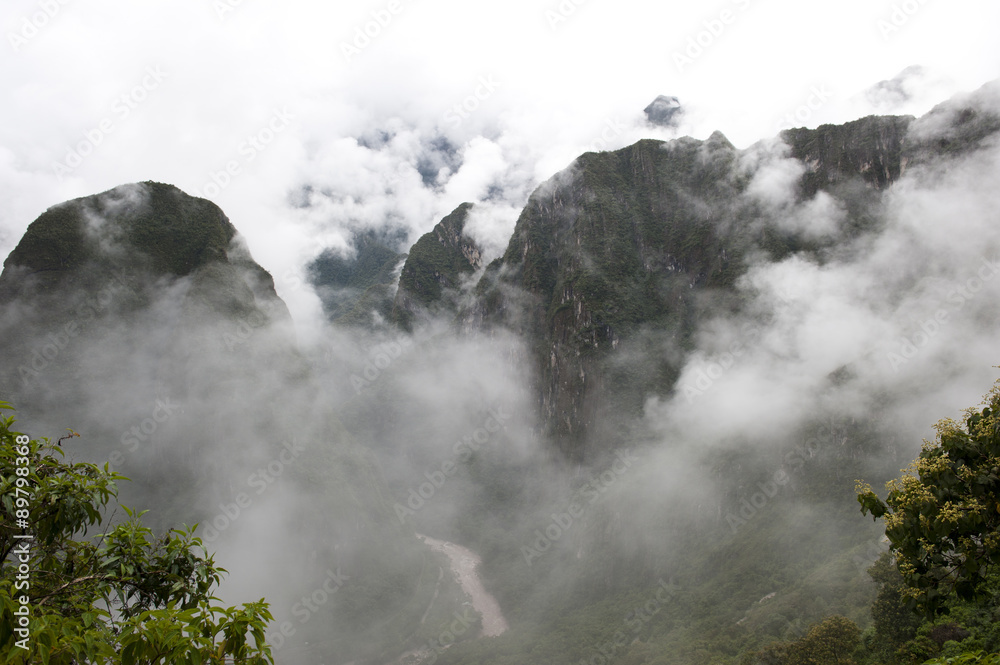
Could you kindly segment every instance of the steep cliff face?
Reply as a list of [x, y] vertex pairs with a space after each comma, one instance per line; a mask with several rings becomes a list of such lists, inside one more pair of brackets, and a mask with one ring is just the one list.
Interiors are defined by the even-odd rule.
[[786, 130], [781, 133], [781, 139], [791, 147], [791, 156], [804, 164], [807, 170], [802, 179], [802, 187], [804, 195], [811, 196], [819, 191], [858, 177], [874, 189], [884, 189], [899, 178], [905, 168], [904, 148], [909, 128], [914, 120], [913, 116], [870, 116], [842, 125], [823, 125], [813, 130], [802, 128]]
[[[728, 210], [728, 221], [739, 227], [753, 213], [751, 209], [731, 210], [748, 181], [737, 170], [738, 151], [718, 132], [704, 142], [686, 138], [668, 143], [646, 140], [619, 151], [583, 154], [573, 165], [537, 190], [522, 213], [504, 256], [489, 268], [479, 288], [484, 320], [515, 326], [532, 337], [538, 376], [539, 406], [550, 433], [568, 455], [581, 455], [588, 439], [618, 438], [617, 424], [641, 408], [641, 391], [651, 388], [667, 390], [674, 379], [677, 365], [668, 359], [683, 349], [699, 306], [698, 293], [730, 287], [741, 270], [740, 257], [747, 240], [736, 241], [719, 217]], [[660, 345], [666, 361], [655, 366], [631, 361], [629, 352]], [[655, 338], [644, 334], [655, 329]]]
[[405, 326], [410, 326], [414, 316], [432, 305], [453, 310], [457, 307], [453, 297], [454, 291], [461, 285], [463, 277], [468, 277], [482, 266], [482, 253], [476, 242], [463, 233], [469, 215], [473, 207], [472, 203], [463, 203], [414, 244], [403, 267], [393, 308], [393, 319]]
[[[521, 215], [504, 256], [489, 267], [478, 287], [479, 302], [466, 322], [507, 325], [527, 334], [533, 345], [538, 404], [547, 432], [567, 455], [577, 457], [608, 448], [623, 437], [622, 425], [639, 412], [646, 396], [670, 394], [690, 343], [690, 334], [709, 312], [742, 307], [734, 287], [751, 263], [803, 251], [822, 262], [825, 247], [873, 229], [878, 223], [879, 198], [904, 174], [908, 165], [981, 140], [996, 124], [986, 113], [948, 108], [934, 112], [951, 124], [975, 118], [974, 128], [946, 145], [919, 139], [910, 130], [917, 122], [911, 117], [870, 117], [842, 125], [784, 131], [780, 143], [763, 143], [738, 151], [718, 132], [705, 141], [683, 138], [668, 142], [645, 140], [616, 152], [588, 153], [535, 191]], [[834, 229], [822, 230], [809, 205], [830, 202], [844, 213]], [[774, 204], [773, 179], [781, 172], [794, 174], [780, 204]]]

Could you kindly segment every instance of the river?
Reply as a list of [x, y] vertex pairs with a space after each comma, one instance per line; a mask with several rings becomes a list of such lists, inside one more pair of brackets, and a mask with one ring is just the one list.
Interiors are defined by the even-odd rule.
[[484, 587], [479, 577], [477, 570], [481, 562], [481, 558], [471, 550], [456, 544], [417, 534], [419, 538], [434, 550], [448, 555], [453, 573], [464, 591], [470, 596], [473, 607], [482, 617], [482, 633], [478, 636], [497, 636], [508, 630], [508, 625], [496, 600]]

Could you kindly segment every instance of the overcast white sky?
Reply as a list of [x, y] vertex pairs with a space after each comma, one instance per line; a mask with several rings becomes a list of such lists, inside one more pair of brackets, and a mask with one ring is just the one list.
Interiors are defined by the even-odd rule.
[[[346, 243], [346, 229], [395, 223], [416, 237], [463, 201], [491, 201], [478, 233], [499, 248], [505, 241], [530, 190], [588, 149], [621, 147], [643, 137], [669, 138], [679, 133], [703, 138], [718, 128], [740, 147], [776, 133], [790, 113], [800, 112], [795, 126], [840, 122], [876, 112], [920, 114], [957, 91], [972, 90], [1000, 73], [1000, 3], [983, 0], [849, 0], [831, 4], [781, 0], [722, 0], [702, 3], [625, 0], [508, 0], [502, 3], [420, 0], [321, 2], [314, 0], [4, 0], [0, 14], [4, 35], [0, 72], [4, 120], [0, 125], [0, 251], [7, 255], [31, 221], [52, 204], [142, 179], [168, 182], [216, 201], [246, 236], [256, 259], [275, 275], [279, 292], [302, 317], [316, 309], [310, 295], [296, 290], [292, 274], [323, 246]], [[642, 109], [659, 94], [676, 95], [689, 112], [679, 131], [646, 127]], [[926, 69], [907, 83], [911, 100], [872, 106], [863, 91], [914, 64]], [[420, 162], [435, 164], [431, 147], [446, 138], [457, 152], [430, 183], [416, 171]], [[294, 205], [304, 184], [313, 187], [309, 208]], [[475, 109], [463, 119], [451, 109], [464, 102]], [[217, 177], [225, 187], [206, 186], [230, 165], [234, 174]]]

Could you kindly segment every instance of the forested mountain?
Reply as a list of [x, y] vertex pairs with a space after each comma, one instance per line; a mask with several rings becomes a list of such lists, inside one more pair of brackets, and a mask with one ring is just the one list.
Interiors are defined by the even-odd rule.
[[[31, 224], [0, 274], [0, 394], [34, 436], [55, 436], [70, 427], [84, 435], [65, 444], [67, 454], [117, 469], [133, 480], [121, 493], [159, 529], [196, 521], [234, 577], [224, 591], [236, 599], [267, 597], [277, 620], [270, 634], [278, 663], [742, 663], [903, 663], [979, 649], [1000, 651], [996, 597], [952, 599], [953, 619], [923, 621], [905, 607], [902, 580], [886, 556], [885, 529], [859, 512], [856, 479], [882, 486], [920, 453], [920, 439], [986, 389], [996, 358], [1000, 187], [1000, 86], [993, 84], [938, 106], [924, 117], [872, 116], [842, 125], [790, 130], [741, 150], [720, 133], [701, 139], [644, 140], [617, 151], [587, 153], [533, 191], [502, 254], [491, 261], [469, 230], [478, 207], [464, 202], [409, 248], [393, 230], [354, 237], [353, 253], [324, 252], [307, 269], [329, 320], [318, 341], [302, 341], [269, 273], [254, 261], [237, 228], [218, 207], [169, 185], [145, 181], [51, 207]], [[419, 533], [465, 545], [483, 557], [480, 573], [511, 627], [500, 636], [478, 638], [481, 623], [444, 559], [415, 536]], [[347, 581], [301, 622], [303, 605], [331, 570], [344, 570]]]
[[[231, 561], [247, 561], [249, 597], [268, 596], [278, 623], [292, 620], [297, 601], [339, 569], [353, 581], [337, 591], [337, 602], [316, 607], [291, 644], [276, 653], [305, 659], [307, 642], [338, 652], [377, 658], [385, 649], [402, 649], [418, 630], [437, 580], [422, 574], [432, 558], [396, 519], [378, 460], [346, 431], [319, 390], [319, 380], [298, 348], [287, 309], [275, 292], [272, 277], [254, 261], [234, 226], [217, 206], [167, 185], [149, 182], [129, 185], [52, 207], [35, 221], [7, 260], [0, 281], [4, 312], [4, 359], [2, 393], [16, 408], [22, 427], [39, 436], [75, 428], [83, 437], [65, 444], [67, 454], [78, 461], [104, 462], [133, 481], [122, 485], [120, 497], [127, 506], [150, 509], [144, 520], [159, 530], [200, 522], [199, 535]], [[445, 594], [439, 610], [447, 617], [459, 605]]]

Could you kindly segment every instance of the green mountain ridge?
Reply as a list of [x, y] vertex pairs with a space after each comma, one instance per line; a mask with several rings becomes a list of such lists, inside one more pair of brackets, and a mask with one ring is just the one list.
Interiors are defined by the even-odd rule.
[[[421, 623], [441, 585], [425, 570], [436, 569], [439, 560], [396, 521], [378, 459], [343, 428], [296, 342], [288, 310], [275, 291], [272, 276], [255, 262], [233, 223], [212, 202], [188, 196], [173, 186], [150, 182], [127, 185], [52, 207], [31, 224], [0, 275], [4, 366], [0, 370], [0, 393], [18, 407], [20, 422], [35, 433], [59, 433], [69, 425], [82, 434], [69, 453], [123, 473], [132, 480], [120, 488], [124, 504], [153, 510], [143, 520], [156, 531], [196, 522], [210, 549], [265, 529], [275, 544], [255, 549], [264, 561], [286, 550], [302, 554], [301, 561], [253, 584], [266, 589], [276, 620], [271, 637], [283, 658], [304, 658], [317, 649], [377, 660], [394, 655], [428, 638]], [[352, 582], [337, 591], [338, 603], [316, 611], [324, 618], [282, 635], [280, 625], [295, 620], [295, 602], [330, 570], [340, 570]], [[449, 586], [430, 617], [448, 616], [465, 598]], [[304, 499], [289, 513], [290, 495]]]
[[[360, 387], [340, 402], [324, 388], [321, 369], [296, 345], [287, 308], [220, 208], [163, 183], [138, 183], [52, 207], [32, 223], [0, 274], [3, 353], [0, 393], [24, 410], [24, 420], [50, 432], [72, 425], [93, 442], [86, 455], [112, 462], [135, 480], [131, 498], [155, 507], [154, 524], [193, 521], [266, 552], [267, 565], [300, 568], [267, 583], [279, 624], [327, 568], [341, 567], [353, 580], [279, 652], [279, 662], [387, 663], [437, 640], [466, 599], [435, 556], [413, 537], [416, 530], [460, 542], [481, 554], [483, 583], [498, 599], [512, 628], [499, 638], [463, 639], [424, 662], [464, 664], [755, 664], [770, 641], [801, 639], [811, 625], [835, 614], [850, 618], [872, 637], [870, 607], [884, 591], [866, 572], [882, 552], [880, 527], [859, 517], [854, 479], [888, 480], [903, 463], [889, 410], [909, 395], [878, 394], [858, 413], [821, 410], [764, 443], [747, 433], [717, 446], [673, 439], [650, 424], [650, 402], [682, 398], [681, 372], [699, 346], [699, 330], [711, 320], [769, 321], [746, 289], [749, 270], [797, 256], [821, 266], [882, 230], [886, 200], [902, 176], [927, 177], [996, 140], [1000, 126], [997, 84], [939, 106], [922, 118], [873, 116], [837, 126], [795, 129], [740, 151], [718, 131], [706, 139], [644, 140], [619, 150], [584, 154], [531, 193], [503, 255], [487, 266], [466, 227], [475, 204], [462, 203], [402, 255], [379, 236], [355, 238], [354, 257], [324, 253], [308, 269], [330, 320], [351, 335], [374, 341]], [[527, 375], [525, 405], [497, 429], [486, 425], [508, 406], [486, 402], [502, 370]], [[776, 204], [757, 176], [775, 164], [791, 174]], [[843, 214], [835, 229], [816, 229], [813, 205], [832, 201]], [[826, 377], [827, 395], [849, 380], [857, 368], [847, 364]], [[455, 398], [439, 385], [458, 376], [473, 388]], [[455, 334], [422, 330], [429, 321], [445, 321]], [[416, 341], [416, 352], [404, 353], [396, 340]], [[495, 350], [500, 370], [478, 357]], [[229, 516], [244, 496], [245, 517]], [[165, 402], [177, 413], [159, 420]]]
[[413, 318], [427, 308], [433, 306], [436, 314], [440, 314], [442, 309], [457, 311], [457, 305], [451, 293], [457, 291], [463, 279], [471, 277], [482, 265], [482, 251], [473, 240], [464, 234], [464, 227], [473, 208], [472, 203], [463, 203], [434, 227], [432, 231], [420, 237], [410, 251], [402, 271], [393, 307], [393, 320], [406, 328], [412, 327]]
[[388, 240], [377, 238], [371, 234], [355, 237], [356, 255], [349, 258], [330, 251], [324, 252], [309, 265], [310, 281], [320, 295], [327, 316], [335, 323], [353, 326], [371, 326], [373, 312], [386, 321], [391, 317], [396, 283], [395, 270], [407, 255], [398, 253], [385, 244]]

